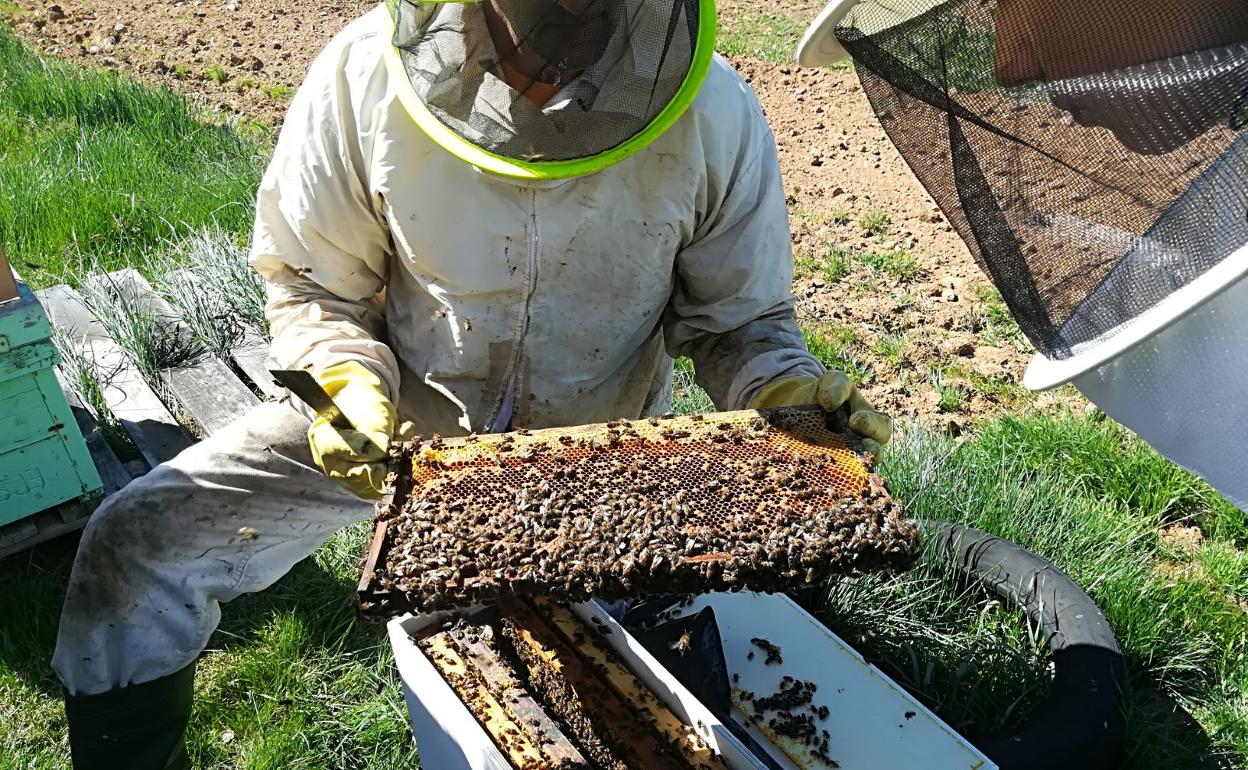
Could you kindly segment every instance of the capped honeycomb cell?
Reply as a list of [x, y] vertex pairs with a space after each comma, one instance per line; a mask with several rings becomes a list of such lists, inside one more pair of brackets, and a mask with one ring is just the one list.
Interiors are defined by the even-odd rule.
[[395, 451], [391, 490], [379, 507], [359, 592], [364, 612], [382, 616], [467, 605], [509, 594], [545, 594], [568, 600], [607, 599], [655, 593], [725, 590], [789, 591], [840, 574], [907, 566], [915, 553], [916, 530], [852, 447], [849, 434], [829, 428], [829, 417], [821, 409], [804, 407], [610, 422], [601, 425], [411, 442]]

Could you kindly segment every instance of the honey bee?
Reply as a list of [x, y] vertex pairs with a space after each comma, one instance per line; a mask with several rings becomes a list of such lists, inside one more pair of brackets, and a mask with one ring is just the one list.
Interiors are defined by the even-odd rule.
[[682, 657], [690, 650], [691, 637], [690, 632], [686, 631], [674, 642], [669, 645], [670, 649], [677, 651]]

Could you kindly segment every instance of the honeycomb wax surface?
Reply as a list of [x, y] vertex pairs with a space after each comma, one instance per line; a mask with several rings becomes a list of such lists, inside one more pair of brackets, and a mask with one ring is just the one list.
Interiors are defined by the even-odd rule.
[[613, 422], [602, 425], [429, 441], [404, 447], [396, 466], [396, 491], [378, 508], [372, 563], [366, 565], [365, 611], [383, 604], [382, 612], [425, 611], [465, 605], [507, 594], [541, 593], [572, 600], [664, 593], [727, 590], [789, 591], [840, 574], [907, 566], [914, 556], [916, 530], [853, 450], [848, 436], [828, 429], [823, 411], [811, 407]]

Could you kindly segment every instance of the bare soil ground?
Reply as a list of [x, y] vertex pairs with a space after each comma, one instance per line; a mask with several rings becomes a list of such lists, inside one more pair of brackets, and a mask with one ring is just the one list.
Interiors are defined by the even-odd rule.
[[[1033, 397], [1018, 385], [1031, 351], [965, 248], [885, 136], [850, 70], [810, 70], [733, 55], [732, 62], [757, 92], [776, 136], [788, 195], [798, 276], [794, 284], [802, 323], [828, 341], [835, 356], [864, 382], [864, 393], [876, 406], [899, 416], [913, 416], [956, 433], [980, 417], [1026, 404], [1047, 408], [1080, 403], [1069, 391]], [[284, 109], [314, 55], [336, 31], [374, 4], [366, 0], [323, 0], [313, 3], [248, 0], [21, 0], [8, 14], [19, 33], [46, 53], [120, 71], [185, 92], [204, 107], [273, 127], [280, 124]], [[724, 44], [777, 60], [789, 55], [791, 34], [818, 10], [808, 0], [771, 0], [755, 6], [728, 0], [720, 3]], [[782, 38], [749, 39], [759, 20], [784, 26]]]

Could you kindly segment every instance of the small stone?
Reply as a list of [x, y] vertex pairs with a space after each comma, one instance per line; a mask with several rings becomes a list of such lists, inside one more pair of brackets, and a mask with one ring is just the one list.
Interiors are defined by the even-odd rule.
[[923, 217], [924, 221], [931, 223], [940, 223], [943, 219], [943, 215], [939, 208], [931, 208]]
[[116, 66], [118, 63], [118, 59], [112, 56], [108, 56], [103, 59], [103, 63], [107, 66]]
[[222, 732], [220, 739], [223, 744], [229, 744], [235, 739], [235, 735], [233, 731], [229, 730], [226, 730]]
[[99, 53], [101, 49], [99, 45], [92, 45], [87, 48], [87, 53], [93, 55]]
[[239, 537], [245, 540], [253, 540], [257, 538], [258, 534], [257, 530], [251, 527], [245, 526], [239, 529], [237, 533]]
[[826, 283], [823, 279], [819, 278], [815, 278], [812, 282], [812, 286], [818, 289], [825, 288]]
[[123, 23], [118, 23], [113, 27], [113, 31], [118, 34], [125, 32], [127, 30], [127, 26]]
[[946, 289], [941, 292], [941, 299], [946, 302], [955, 303], [959, 301], [959, 297], [957, 293], [951, 289]]

